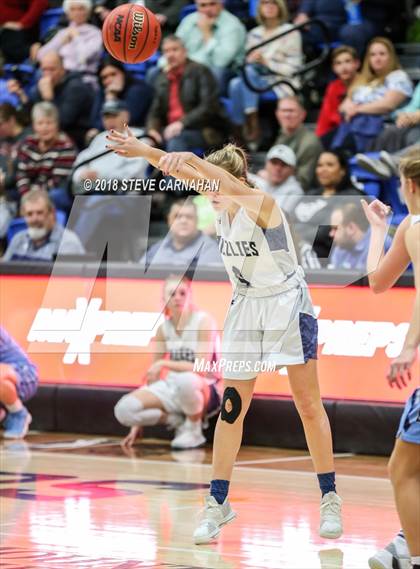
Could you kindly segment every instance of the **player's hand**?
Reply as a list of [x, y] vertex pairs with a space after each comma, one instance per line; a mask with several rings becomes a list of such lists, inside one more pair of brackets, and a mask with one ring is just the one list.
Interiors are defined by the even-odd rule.
[[407, 382], [411, 380], [411, 371], [410, 369], [417, 357], [417, 348], [404, 348], [399, 356], [392, 361], [387, 377], [388, 382], [391, 388], [393, 388], [395, 384], [400, 389], [407, 386]]
[[387, 217], [391, 212], [391, 208], [380, 201], [381, 200], [376, 199], [369, 204], [363, 199], [361, 199], [362, 206], [366, 216], [369, 222], [372, 227], [383, 229], [387, 227]]
[[135, 442], [141, 431], [141, 426], [132, 426], [129, 433], [121, 443], [121, 446], [128, 448], [131, 448]]
[[106, 139], [114, 143], [113, 145], [106, 145], [106, 148], [113, 150], [118, 155], [129, 158], [134, 157], [139, 157], [143, 156], [144, 151], [147, 146], [135, 137], [131, 130], [126, 125], [125, 131], [121, 132], [114, 130], [109, 131]]
[[183, 165], [189, 161], [194, 157], [194, 154], [190, 152], [173, 152], [171, 153], [167, 153], [161, 157], [158, 164], [158, 168], [162, 170], [165, 175], [169, 175], [171, 171], [179, 172]]

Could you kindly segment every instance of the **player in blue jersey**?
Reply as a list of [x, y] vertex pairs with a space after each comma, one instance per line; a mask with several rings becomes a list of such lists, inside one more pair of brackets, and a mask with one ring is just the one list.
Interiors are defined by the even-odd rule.
[[0, 326], [0, 401], [1, 405], [0, 412], [2, 420], [5, 416], [3, 437], [11, 439], [22, 438], [26, 435], [32, 418], [29, 412], [23, 404], [35, 394], [38, 386], [38, 378], [36, 366], [30, 361], [28, 357], [20, 347], [11, 337], [4, 328]]
[[[391, 364], [387, 378], [391, 388], [404, 388], [411, 379], [410, 370], [416, 361], [420, 339], [420, 145], [404, 157], [400, 163], [401, 185], [409, 213], [398, 228], [390, 250], [383, 256], [383, 245], [387, 231], [386, 218], [389, 208], [377, 200], [368, 205], [362, 201], [366, 214], [371, 226], [371, 238], [368, 259], [369, 285], [377, 293], [385, 291], [391, 287], [412, 261], [414, 269], [416, 296], [413, 314], [401, 353]], [[389, 464], [389, 471], [398, 512], [403, 529], [386, 548], [376, 553], [369, 561], [370, 569], [420, 569], [420, 390], [418, 386], [408, 399], [401, 419], [396, 442]]]

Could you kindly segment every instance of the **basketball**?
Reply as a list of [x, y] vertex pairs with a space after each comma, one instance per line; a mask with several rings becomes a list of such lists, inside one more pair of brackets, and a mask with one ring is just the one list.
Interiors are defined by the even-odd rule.
[[135, 63], [144, 62], [154, 54], [159, 46], [161, 38], [161, 30], [160, 25], [154, 14], [149, 10], [142, 6], [134, 4], [123, 4], [111, 11], [106, 18], [103, 25], [102, 32], [104, 44], [109, 54], [116, 59], [125, 63]]

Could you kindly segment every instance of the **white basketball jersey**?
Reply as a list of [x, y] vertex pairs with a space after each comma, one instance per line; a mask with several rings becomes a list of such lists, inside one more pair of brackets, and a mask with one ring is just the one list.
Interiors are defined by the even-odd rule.
[[298, 263], [296, 253], [288, 224], [282, 212], [281, 213], [283, 222], [276, 228], [263, 229], [250, 218], [245, 209], [241, 207], [237, 212], [231, 224], [227, 211], [219, 212], [216, 221], [216, 228], [220, 252], [231, 281], [234, 287], [256, 289], [285, 285], [293, 277], [298, 277], [299, 280], [303, 280], [304, 274]]
[[420, 223], [420, 215], [418, 214], [416, 215], [411, 215], [410, 222], [410, 226], [412, 226], [416, 224], [416, 223]]
[[[174, 326], [171, 320], [164, 321], [162, 330], [165, 338], [166, 348], [170, 355], [170, 359], [176, 361], [186, 361], [194, 363], [196, 356], [200, 353], [199, 338], [199, 331], [201, 320], [209, 315], [202, 311], [191, 312], [191, 317], [182, 331], [177, 331]], [[219, 335], [214, 332], [214, 342], [211, 361], [217, 362], [219, 354]]]

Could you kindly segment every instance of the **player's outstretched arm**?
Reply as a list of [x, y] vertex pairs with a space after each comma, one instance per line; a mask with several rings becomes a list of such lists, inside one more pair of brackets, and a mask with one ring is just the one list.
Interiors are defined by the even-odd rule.
[[[168, 153], [159, 160], [159, 167], [163, 172], [177, 177], [182, 173], [185, 163], [191, 166], [205, 179], [218, 181], [220, 194], [227, 196], [240, 206], [245, 208], [248, 213], [254, 218], [257, 224], [263, 227], [274, 227], [280, 225], [282, 222], [280, 211], [273, 197], [256, 188], [250, 187], [248, 184], [232, 175], [224, 169], [201, 158], [191, 153]], [[208, 191], [203, 193], [208, 195]]]
[[[159, 164], [161, 159], [168, 155], [165, 151], [155, 148], [136, 138], [127, 126], [124, 133], [113, 130], [109, 131], [107, 138], [112, 144], [108, 144], [107, 148], [114, 151], [118, 155], [128, 158], [143, 158], [156, 168], [163, 169]], [[186, 160], [181, 171], [171, 174], [180, 179], [189, 180], [195, 180], [203, 178], [196, 169], [191, 166]], [[191, 153], [175, 153], [178, 154], [184, 154], [190, 157], [195, 156]]]
[[[228, 196], [254, 216], [257, 223], [263, 227], [274, 227], [282, 223], [282, 217], [273, 197], [255, 188], [252, 188], [221, 168], [208, 162], [189, 152], [183, 152], [167, 153], [151, 146], [137, 139], [127, 126], [125, 134], [112, 130], [106, 138], [115, 144], [106, 146], [116, 153], [127, 158], [136, 157], [142, 157], [155, 167], [161, 169], [164, 173], [179, 179], [189, 180], [206, 179], [218, 181], [220, 193]], [[197, 187], [198, 192], [209, 195], [205, 189], [201, 190]]]
[[396, 281], [406, 269], [410, 262], [410, 258], [405, 243], [405, 233], [409, 223], [408, 217], [401, 223], [396, 232], [389, 251], [384, 255], [384, 244], [388, 230], [387, 217], [390, 208], [378, 200], [375, 200], [369, 204], [364, 200], [361, 200], [363, 207], [371, 228], [371, 235], [367, 263], [368, 276], [370, 288], [376, 293], [381, 293], [391, 288]]

